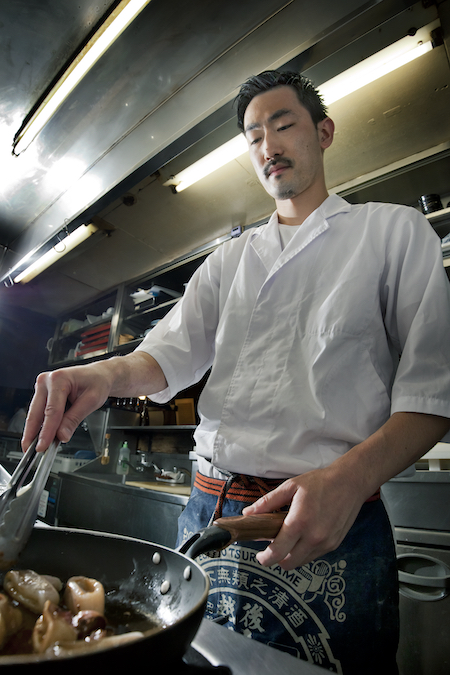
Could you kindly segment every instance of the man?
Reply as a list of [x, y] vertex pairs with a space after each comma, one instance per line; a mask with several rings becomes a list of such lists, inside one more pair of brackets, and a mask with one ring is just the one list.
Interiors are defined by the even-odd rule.
[[[327, 196], [322, 156], [333, 140], [334, 126], [312, 84], [297, 74], [268, 71], [245, 82], [238, 97], [238, 124], [248, 140], [251, 161], [263, 186], [275, 199], [276, 211], [267, 225], [248, 232], [216, 250], [195, 273], [182, 300], [130, 356], [40, 375], [23, 440], [26, 448], [45, 417], [38, 449], [44, 449], [55, 435], [66, 442], [79, 422], [109, 396], [130, 396], [145, 392], [162, 403], [212, 369], [199, 405], [201, 423], [195, 434], [200, 470], [188, 505], [180, 518], [180, 540], [219, 515], [263, 513], [290, 507], [279, 535], [269, 545], [259, 542], [230, 547], [217, 558], [201, 559], [213, 582], [207, 614], [226, 616], [230, 627], [338, 673], [394, 673], [398, 625], [396, 564], [391, 529], [378, 493], [380, 485], [410, 465], [438, 441], [450, 427], [450, 375], [446, 341], [450, 324], [450, 298], [438, 240], [422, 215], [407, 207], [373, 204], [353, 206], [335, 196]], [[64, 413], [67, 398], [73, 406]]]

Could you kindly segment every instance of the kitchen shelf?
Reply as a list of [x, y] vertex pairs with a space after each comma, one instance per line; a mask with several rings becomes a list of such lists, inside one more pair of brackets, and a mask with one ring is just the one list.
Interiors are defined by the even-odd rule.
[[[183, 457], [190, 465], [189, 454], [193, 449], [193, 435], [198, 425], [194, 424], [174, 425], [175, 424], [141, 426], [137, 424], [129, 425], [121, 423], [110, 416], [107, 430], [111, 435], [110, 448], [118, 448], [124, 440], [128, 440], [130, 449], [134, 447], [137, 453], [148, 452], [153, 456], [160, 455], [170, 463], [174, 461], [177, 456]], [[111, 409], [109, 413], [121, 412]], [[170, 468], [163, 463], [161, 468]]]
[[[194, 272], [215, 246], [211, 245], [202, 248], [169, 264], [110, 290], [87, 305], [79, 306], [59, 318], [53, 339], [53, 343], [49, 357], [49, 367], [53, 368], [84, 363], [111, 355], [128, 353], [138, 346], [143, 339], [145, 333], [153, 327], [152, 322], [163, 318], [176, 304], [184, 291], [185, 286]], [[110, 321], [110, 330], [106, 347], [93, 351], [75, 356], [76, 350], [82, 348], [83, 333]], [[155, 297], [155, 304], [136, 309], [132, 295], [140, 290], [150, 290], [154, 286], [168, 289], [181, 295], [172, 298], [161, 292], [159, 297]], [[88, 315], [99, 316], [98, 321], [88, 321]], [[77, 325], [74, 330], [66, 330], [71, 323]]]
[[174, 299], [160, 303], [140, 311], [136, 311], [125, 317], [124, 316], [124, 321], [128, 321], [148, 314], [153, 313], [157, 310], [164, 309], [171, 309], [179, 300], [179, 298], [174, 298]]
[[[70, 312], [60, 317], [57, 324], [49, 357], [49, 367], [64, 366], [81, 362], [85, 363], [87, 359], [101, 358], [111, 350], [116, 340], [117, 315], [121, 302], [121, 295], [120, 288], [116, 288], [100, 296], [89, 304], [73, 308]], [[102, 334], [98, 336], [98, 344], [92, 343], [92, 351], [86, 351], [90, 342], [96, 339], [94, 335], [88, 335], [103, 325], [105, 329]], [[71, 329], [72, 324], [76, 327]]]
[[437, 211], [433, 212], [429, 214], [425, 214], [425, 216], [430, 222], [434, 226], [441, 221], [445, 221], [450, 223], [450, 207], [448, 207]]
[[122, 335], [133, 335], [134, 339], [142, 340], [145, 334], [153, 327], [152, 322], [161, 320], [177, 303], [180, 298], [175, 298], [152, 306], [145, 309], [128, 314], [122, 319], [120, 331]]
[[[196, 251], [189, 256], [185, 256], [144, 276], [131, 281], [124, 285], [122, 306], [118, 319], [118, 330], [121, 335], [130, 335], [133, 339], [129, 341], [136, 347], [147, 332], [152, 329], [154, 322], [163, 318], [177, 303], [184, 292], [185, 286], [193, 274], [206, 257], [213, 247]], [[147, 299], [143, 296], [138, 304], [134, 302], [137, 292], [148, 293]], [[152, 289], [155, 289], [155, 296], [152, 305]], [[171, 292], [177, 294], [177, 297], [170, 297]]]
[[86, 332], [86, 330], [100, 326], [108, 323], [111, 324], [111, 319], [104, 319], [104, 318], [92, 323], [87, 323], [81, 327], [69, 332], [61, 332], [59, 336], [59, 340], [63, 341], [63, 340], [75, 338], [80, 338], [82, 334]]
[[140, 337], [139, 338], [133, 339], [123, 343], [115, 346], [111, 351], [112, 354], [122, 354], [127, 353], [134, 350], [140, 344], [141, 344], [144, 338]]

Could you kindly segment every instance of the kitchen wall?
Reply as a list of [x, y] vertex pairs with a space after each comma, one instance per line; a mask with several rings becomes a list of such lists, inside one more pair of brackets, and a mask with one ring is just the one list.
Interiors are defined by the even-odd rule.
[[36, 377], [39, 373], [47, 368], [48, 353], [46, 346], [48, 339], [53, 336], [55, 325], [54, 319], [36, 312], [11, 305], [7, 303], [0, 303], [0, 415], [12, 416], [18, 399], [26, 398], [28, 393], [31, 395]]

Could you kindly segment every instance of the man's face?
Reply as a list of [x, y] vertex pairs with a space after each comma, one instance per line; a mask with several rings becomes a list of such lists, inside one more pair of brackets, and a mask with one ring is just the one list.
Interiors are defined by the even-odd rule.
[[327, 118], [315, 126], [308, 111], [299, 101], [295, 90], [291, 87], [283, 85], [255, 96], [248, 105], [244, 117], [244, 132], [248, 142], [250, 157], [259, 179], [266, 190], [275, 200], [293, 199], [313, 187], [319, 182], [323, 183], [323, 149], [332, 143], [332, 122]]

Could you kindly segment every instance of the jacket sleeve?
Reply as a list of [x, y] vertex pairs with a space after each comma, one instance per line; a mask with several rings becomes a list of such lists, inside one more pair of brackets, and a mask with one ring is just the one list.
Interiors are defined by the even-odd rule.
[[450, 324], [450, 286], [443, 265], [440, 240], [424, 217], [414, 209], [408, 209], [405, 222], [394, 226], [387, 253], [384, 280], [385, 308], [385, 325], [394, 346], [400, 357], [392, 391], [391, 413], [402, 411], [426, 413], [450, 417], [450, 353], [449, 346]]
[[211, 366], [214, 356], [214, 344], [219, 315], [219, 295], [221, 264], [220, 250], [217, 250], [210, 255], [196, 271], [187, 286], [184, 295], [171, 311], [150, 331], [135, 351], [144, 351], [154, 357], [162, 369], [169, 386], [163, 391], [150, 397], [156, 402], [161, 403], [169, 401], [178, 392], [199, 381]]

